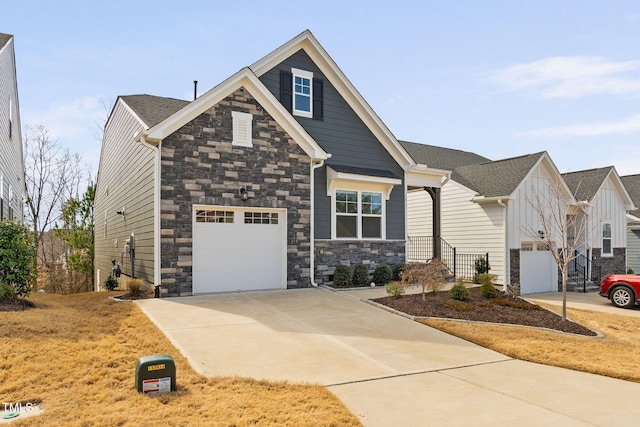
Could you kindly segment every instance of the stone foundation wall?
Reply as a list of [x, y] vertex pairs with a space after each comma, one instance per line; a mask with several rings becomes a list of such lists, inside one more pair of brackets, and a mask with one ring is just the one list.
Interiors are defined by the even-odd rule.
[[377, 266], [388, 266], [393, 270], [397, 264], [406, 263], [405, 241], [351, 241], [315, 240], [315, 282], [321, 285], [331, 285], [334, 272], [336, 267], [342, 263], [353, 268], [358, 264], [363, 264], [368, 266], [371, 275]]
[[520, 294], [520, 249], [510, 249], [510, 258], [509, 262], [510, 268], [510, 275], [509, 282], [507, 286], [508, 289], [511, 289], [510, 292], [516, 292], [516, 286], [517, 288], [517, 292], [516, 296]]
[[[601, 268], [601, 274], [603, 278], [606, 274], [626, 274], [626, 248], [613, 248], [613, 256], [607, 257], [601, 257], [601, 248], [593, 248], [592, 251], [593, 263], [599, 265]], [[592, 275], [597, 275], [596, 269], [592, 269]], [[594, 280], [600, 280], [601, 277], [593, 277]]]

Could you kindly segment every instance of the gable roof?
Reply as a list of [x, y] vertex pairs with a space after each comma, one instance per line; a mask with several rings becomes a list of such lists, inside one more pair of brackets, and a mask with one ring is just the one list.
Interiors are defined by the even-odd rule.
[[0, 33], [0, 50], [2, 50], [5, 46], [13, 37], [12, 35], [3, 33]]
[[417, 163], [423, 164], [433, 168], [445, 170], [452, 170], [459, 167], [492, 161], [489, 159], [474, 153], [460, 150], [434, 146], [430, 145], [405, 141], [399, 141], [401, 144]]
[[193, 101], [188, 103], [165, 119], [152, 126], [140, 135], [140, 139], [144, 142], [155, 144], [168, 136], [218, 103], [238, 89], [242, 87], [250, 93], [258, 102], [284, 129], [312, 159], [321, 160], [328, 159], [331, 155], [325, 152], [317, 143], [273, 95], [249, 68], [246, 67], [205, 93]]
[[522, 156], [500, 160], [464, 166], [454, 169], [452, 175], [452, 179], [479, 193], [486, 198], [503, 197], [507, 197], [512, 194], [533, 168], [543, 157], [548, 156], [546, 151]]
[[578, 201], [590, 201], [595, 195], [611, 172], [614, 167], [610, 166], [609, 167], [597, 168], [588, 170], [566, 173], [562, 175], [565, 181]]
[[135, 95], [121, 96], [120, 98], [132, 111], [144, 125], [147, 129], [153, 127], [190, 103], [188, 101], [142, 94], [140, 95]]
[[628, 212], [630, 214], [640, 219], [640, 173], [635, 175], [623, 176], [621, 179], [634, 204], [637, 209]]
[[399, 165], [407, 171], [417, 164], [360, 94], [309, 30], [306, 30], [253, 64], [249, 67], [258, 78], [295, 53], [302, 49], [311, 59], [352, 109], [366, 125]]

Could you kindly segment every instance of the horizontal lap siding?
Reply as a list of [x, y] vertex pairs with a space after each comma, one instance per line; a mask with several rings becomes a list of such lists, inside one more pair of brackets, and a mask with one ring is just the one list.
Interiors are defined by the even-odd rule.
[[432, 223], [432, 201], [430, 196], [426, 191], [423, 190], [419, 191], [408, 192], [407, 201], [407, 222], [408, 229], [407, 234], [410, 236], [432, 236], [433, 232]]
[[[280, 70], [289, 71], [294, 68], [312, 71], [315, 78], [323, 79], [324, 105], [324, 120], [315, 120], [294, 116], [311, 136], [332, 156], [329, 162], [341, 165], [375, 169], [389, 170], [400, 178], [404, 177], [404, 172], [358, 116], [345, 101], [303, 50], [296, 53], [259, 78], [278, 99], [280, 95]], [[325, 171], [317, 171], [315, 178], [315, 237], [323, 239], [330, 238], [331, 231], [330, 220], [331, 211], [330, 200], [327, 196]], [[387, 239], [405, 239], [405, 218], [404, 185], [399, 185], [394, 187], [387, 205]]]
[[640, 230], [628, 230], [627, 241], [627, 268], [632, 268], [635, 274], [640, 274]]
[[[106, 127], [97, 182], [95, 209], [95, 256], [96, 270], [100, 269], [102, 283], [111, 270], [111, 260], [115, 259], [121, 264], [124, 274], [130, 274], [131, 270], [129, 255], [124, 252], [124, 242], [132, 232], [135, 236], [135, 276], [151, 283], [154, 281], [153, 197], [154, 191], [154, 152], [135, 141], [134, 134], [144, 129], [141, 125], [122, 104], [119, 100]], [[104, 236], [104, 213], [107, 209], [107, 237]], [[125, 217], [116, 213], [125, 206]], [[117, 238], [118, 242], [117, 247], [113, 244]]]
[[[14, 193], [14, 201], [11, 205], [14, 211], [14, 218], [22, 222], [23, 218], [24, 180], [24, 174], [21, 132], [17, 86], [15, 70], [13, 39], [10, 39], [0, 51], [0, 172], [3, 176], [3, 186], [2, 191], [4, 203], [3, 219], [8, 219], [8, 189], [10, 184]], [[12, 102], [12, 134], [10, 139], [9, 130], [9, 122], [10, 98]]]

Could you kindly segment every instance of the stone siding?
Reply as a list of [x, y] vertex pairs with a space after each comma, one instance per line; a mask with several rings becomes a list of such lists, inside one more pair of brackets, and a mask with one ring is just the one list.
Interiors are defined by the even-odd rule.
[[[194, 204], [245, 207], [281, 208], [287, 210], [287, 288], [310, 287], [310, 247], [311, 215], [310, 158], [243, 87], [234, 93], [163, 140], [161, 148], [161, 267], [162, 296], [182, 296], [192, 294], [192, 221]], [[252, 134], [254, 147], [232, 146], [232, 110], [253, 114]], [[244, 202], [240, 200], [239, 191], [242, 186], [248, 190], [249, 199]]]
[[520, 249], [510, 249], [510, 279], [507, 285], [507, 290], [511, 293], [518, 295], [520, 294]]
[[353, 268], [358, 264], [363, 264], [368, 266], [371, 275], [377, 266], [389, 266], [393, 271], [397, 264], [406, 263], [405, 241], [357, 241], [315, 240], [315, 283], [322, 285], [331, 285], [334, 272], [336, 267], [342, 263]]
[[592, 268], [592, 280], [596, 281], [600, 281], [602, 277], [608, 274], [626, 274], [626, 248], [613, 248], [613, 256], [607, 257], [601, 257], [601, 248], [592, 248], [593, 266], [599, 265], [601, 268], [601, 277], [596, 277], [598, 273], [595, 268]]

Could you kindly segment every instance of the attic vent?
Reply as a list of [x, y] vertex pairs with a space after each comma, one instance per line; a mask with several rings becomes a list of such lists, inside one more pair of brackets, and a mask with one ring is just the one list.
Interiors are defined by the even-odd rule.
[[252, 147], [252, 114], [234, 111], [232, 112], [233, 128], [233, 136], [232, 145], [247, 147]]

